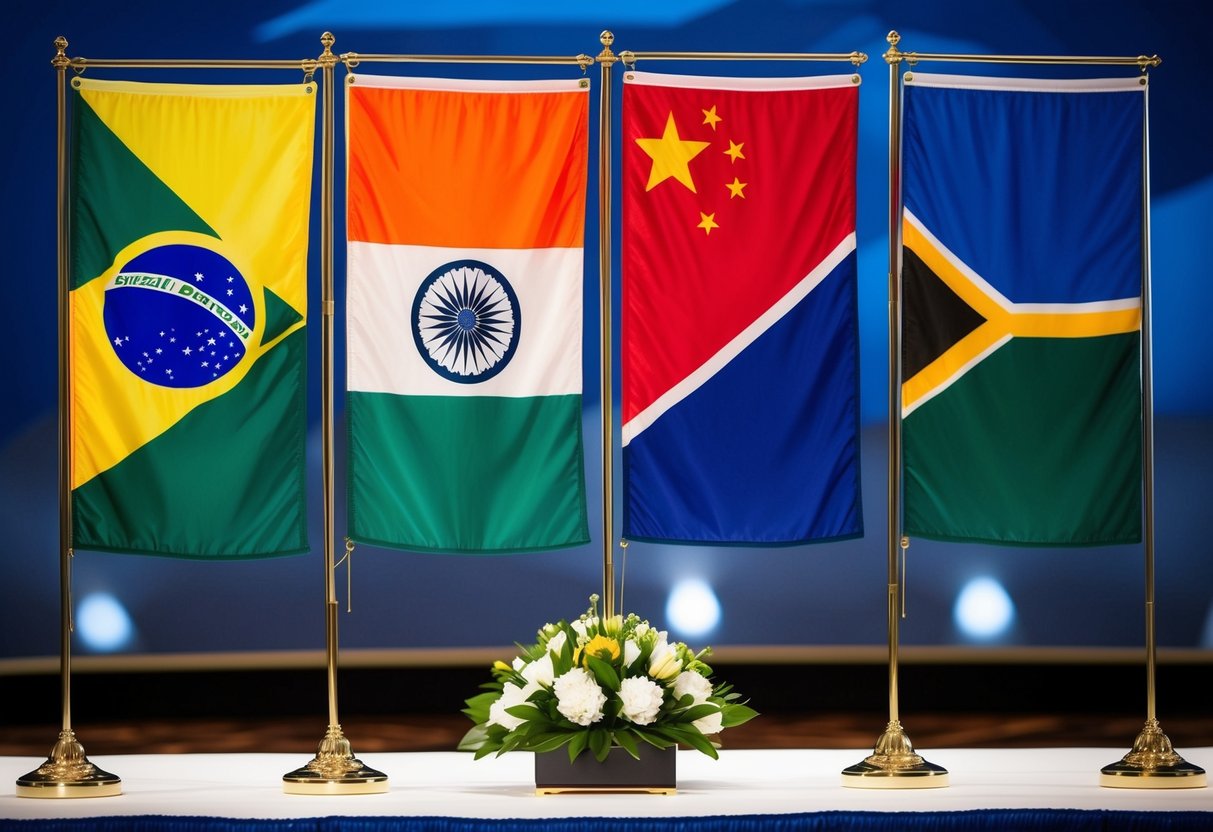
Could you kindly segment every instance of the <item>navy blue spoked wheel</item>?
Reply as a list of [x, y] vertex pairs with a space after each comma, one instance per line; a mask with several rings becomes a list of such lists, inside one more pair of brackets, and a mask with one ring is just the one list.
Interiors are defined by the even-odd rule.
[[512, 286], [496, 268], [484, 262], [470, 259], [450, 262], [434, 270], [421, 284], [415, 296], [411, 320], [415, 342], [422, 357], [433, 370], [446, 379], [460, 383], [479, 383], [495, 376], [508, 364], [516, 349], [520, 333], [521, 319], [518, 299]]

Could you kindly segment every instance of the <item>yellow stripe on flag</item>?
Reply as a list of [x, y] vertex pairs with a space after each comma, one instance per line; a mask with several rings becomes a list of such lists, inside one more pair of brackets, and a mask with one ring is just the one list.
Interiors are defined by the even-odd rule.
[[983, 323], [902, 384], [902, 409], [906, 413], [953, 382], [1012, 337], [1063, 338], [1084, 338], [1133, 332], [1140, 329], [1141, 316], [1140, 301], [1136, 299], [1090, 304], [1049, 304], [1047, 311], [1041, 311], [1039, 305], [1015, 303], [989, 293], [996, 291], [977, 276], [970, 276], [967, 266], [909, 217], [903, 219], [903, 243], [961, 300], [985, 319]]

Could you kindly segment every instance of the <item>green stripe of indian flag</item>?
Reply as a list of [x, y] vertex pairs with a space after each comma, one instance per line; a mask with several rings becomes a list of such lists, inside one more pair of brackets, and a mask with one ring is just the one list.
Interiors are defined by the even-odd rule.
[[582, 457], [581, 395], [533, 397], [417, 396], [351, 392], [346, 403], [350, 429], [349, 476], [349, 522], [351, 538], [361, 542], [416, 551], [479, 553], [522, 552], [579, 545], [589, 542]]
[[[542, 396], [581, 393], [581, 343], [583, 250], [579, 247], [522, 250], [449, 248], [350, 242], [347, 249], [348, 391], [441, 396]], [[517, 294], [521, 320], [516, 351], [503, 370], [482, 382], [462, 383], [448, 380], [430, 368], [422, 357], [415, 342], [410, 318], [419, 286], [433, 271], [446, 264], [467, 259], [483, 261], [500, 271]]]

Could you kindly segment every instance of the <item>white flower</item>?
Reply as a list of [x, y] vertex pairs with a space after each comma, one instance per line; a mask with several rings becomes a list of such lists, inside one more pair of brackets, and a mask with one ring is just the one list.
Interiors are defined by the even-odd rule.
[[521, 656], [516, 656], [512, 662], [512, 666], [514, 670], [519, 671], [524, 667], [526, 663]]
[[654, 721], [663, 703], [662, 687], [645, 677], [632, 677], [622, 680], [619, 695], [622, 705], [622, 715], [636, 725], [647, 725]]
[[551, 653], [545, 653], [543, 657], [527, 664], [519, 672], [528, 683], [528, 687], [537, 686], [549, 687], [553, 684], [554, 670]]
[[511, 731], [526, 721], [506, 712], [506, 708], [526, 703], [527, 698], [538, 688], [529, 685], [524, 689], [513, 683], [508, 682], [504, 685], [501, 697], [490, 706], [488, 724], [497, 724]]
[[634, 631], [637, 637], [643, 637], [651, 628], [647, 622], [642, 622], [637, 624]]
[[676, 648], [661, 638], [654, 648], [650, 656], [648, 675], [656, 679], [663, 680], [675, 677], [681, 671], [681, 661], [677, 656]]
[[692, 671], [682, 671], [674, 681], [673, 689], [675, 701], [690, 693], [692, 697], [692, 705], [697, 705], [706, 702], [712, 693], [712, 685], [710, 681], [699, 673]]
[[549, 640], [547, 644], [547, 652], [559, 655], [568, 639], [566, 633], [563, 629], [558, 631], [556, 635]]
[[625, 667], [630, 667], [640, 655], [641, 650], [638, 644], [633, 639], [629, 639], [624, 642], [623, 649], [623, 662]]
[[557, 699], [557, 710], [570, 721], [583, 726], [587, 726], [603, 718], [603, 706], [607, 701], [603, 692], [590, 673], [583, 668], [573, 668], [554, 681], [553, 690]]
[[723, 729], [722, 722], [722, 715], [719, 711], [691, 722], [705, 736], [719, 733]]

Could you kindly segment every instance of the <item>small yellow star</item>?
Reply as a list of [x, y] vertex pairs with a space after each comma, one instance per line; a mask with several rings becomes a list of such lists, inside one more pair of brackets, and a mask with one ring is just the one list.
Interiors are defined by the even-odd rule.
[[736, 176], [732, 183], [725, 183], [725, 187], [729, 189], [730, 193], [730, 199], [737, 197], [745, 198], [745, 193], [744, 195], [743, 190], [749, 183], [740, 182]]
[[715, 213], [707, 214], [700, 212], [701, 222], [696, 226], [704, 229], [706, 235], [710, 235], [711, 230], [719, 227], [717, 223], [714, 221]]
[[729, 140], [729, 148], [722, 152], [731, 157], [731, 162], [735, 162], [739, 158], [743, 159], [746, 158], [742, 150], [744, 143], [735, 143], [731, 140]]
[[683, 140], [679, 135], [672, 111], [669, 114], [662, 138], [636, 138], [636, 142], [652, 161], [646, 192], [651, 190], [659, 184], [669, 178], [674, 178], [692, 192], [697, 192], [689, 168], [689, 163], [708, 146], [709, 142]]
[[703, 123], [708, 125], [715, 131], [717, 123], [723, 119], [716, 113], [716, 105], [714, 105], [708, 110], [702, 110], [705, 117]]

